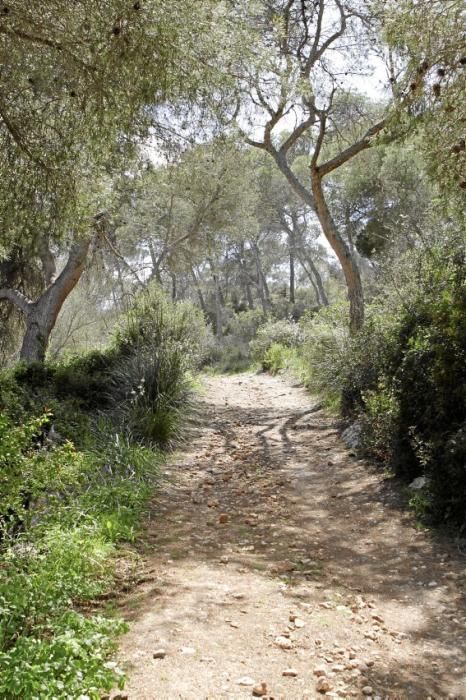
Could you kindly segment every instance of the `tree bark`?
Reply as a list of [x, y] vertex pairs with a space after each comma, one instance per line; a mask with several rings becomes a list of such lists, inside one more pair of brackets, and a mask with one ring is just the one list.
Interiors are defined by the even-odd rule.
[[289, 299], [291, 304], [295, 305], [295, 238], [294, 231], [290, 229], [288, 232], [289, 265]]
[[190, 267], [191, 274], [199, 301], [203, 313], [207, 316], [207, 309], [204, 297], [198, 280], [196, 274], [194, 267]]
[[313, 197], [316, 211], [325, 236], [332, 247], [341, 265], [345, 277], [350, 305], [350, 332], [355, 333], [362, 328], [364, 320], [364, 297], [360, 273], [356, 262], [351, 254], [350, 249], [340, 234], [328, 208], [322, 185], [322, 178], [318, 167], [311, 167], [311, 180]]
[[72, 246], [65, 267], [57, 278], [35, 302], [29, 300], [16, 290], [8, 289], [0, 289], [0, 299], [7, 299], [23, 312], [26, 323], [26, 328], [19, 357], [27, 362], [44, 361], [50, 336], [64, 302], [79, 280], [82, 274], [92, 239], [90, 237], [81, 240]]
[[[323, 285], [322, 278], [318, 269], [311, 257], [308, 253], [303, 251], [302, 253], [298, 255], [300, 262], [310, 281], [316, 293], [318, 304], [322, 306], [328, 306], [329, 304], [328, 298]], [[306, 268], [308, 264], [309, 269]]]

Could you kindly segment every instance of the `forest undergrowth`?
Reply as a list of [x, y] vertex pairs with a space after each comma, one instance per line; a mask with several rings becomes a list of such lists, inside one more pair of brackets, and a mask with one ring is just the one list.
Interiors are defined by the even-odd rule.
[[190, 375], [199, 363], [204, 326], [198, 313], [188, 305], [175, 307], [156, 291], [142, 295], [130, 315], [123, 319], [110, 349], [58, 363], [18, 365], [0, 376], [0, 526], [1, 549], [0, 562], [0, 698], [99, 698], [102, 691], [122, 682], [123, 672], [111, 658], [117, 637], [127, 626], [106, 612], [104, 600], [118, 588], [120, 578], [130, 578], [138, 562], [124, 544], [134, 542], [150, 495], [154, 492], [166, 454], [180, 440], [189, 409], [193, 383]]

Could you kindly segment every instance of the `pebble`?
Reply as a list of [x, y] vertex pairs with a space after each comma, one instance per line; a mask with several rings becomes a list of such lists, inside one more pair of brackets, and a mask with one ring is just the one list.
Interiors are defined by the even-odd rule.
[[186, 655], [190, 655], [195, 654], [196, 650], [192, 647], [181, 647], [180, 650], [181, 653]]
[[252, 691], [252, 695], [256, 697], [262, 697], [267, 695], [268, 691], [267, 686], [265, 682], [262, 682], [254, 687]]
[[322, 676], [326, 676], [327, 672], [327, 671], [326, 667], [320, 666], [319, 666], [315, 668], [313, 672], [314, 675], [319, 677]]
[[318, 692], [325, 693], [331, 691], [333, 687], [329, 680], [324, 676], [320, 676], [316, 684], [316, 689]]
[[291, 649], [293, 645], [292, 644], [291, 640], [286, 637], [282, 635], [279, 636], [274, 639], [274, 644], [283, 649]]
[[370, 686], [365, 686], [362, 688], [362, 692], [365, 696], [369, 696], [373, 694], [373, 688]]
[[286, 669], [282, 672], [282, 676], [287, 677], [295, 677], [298, 675], [298, 671], [297, 670], [293, 668], [288, 668], [290, 669]]
[[243, 686], [253, 686], [255, 682], [251, 677], [244, 676], [246, 677], [244, 677], [239, 678], [236, 682], [237, 684]]
[[167, 653], [165, 649], [161, 648], [154, 651], [153, 656], [154, 659], [164, 659]]
[[228, 514], [224, 513], [221, 513], [219, 516], [218, 520], [220, 524], [224, 524], [228, 522], [229, 518], [228, 519]]

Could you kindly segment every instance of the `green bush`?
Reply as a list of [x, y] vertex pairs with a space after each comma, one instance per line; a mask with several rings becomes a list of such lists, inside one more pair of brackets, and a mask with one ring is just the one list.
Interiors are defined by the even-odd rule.
[[[3, 414], [0, 421], [1, 515], [4, 523], [2, 547], [0, 553], [0, 697], [16, 698], [33, 697], [100, 697], [102, 690], [108, 690], [123, 679], [122, 672], [107, 658], [114, 648], [114, 636], [125, 628], [121, 622], [97, 616], [82, 616], [75, 606], [111, 590], [117, 541], [133, 539], [148, 497], [158, 479], [160, 456], [147, 448], [133, 443], [126, 436], [112, 433], [112, 426], [102, 420], [92, 436], [93, 442], [87, 451], [76, 451], [71, 443], [45, 449], [33, 442], [46, 417], [40, 418], [15, 428]], [[21, 529], [13, 533], [7, 519], [14, 516]]]
[[[121, 622], [79, 613], [79, 606], [112, 589], [118, 541], [133, 541], [150, 495], [157, 482], [162, 455], [152, 444], [168, 445], [179, 438], [192, 391], [191, 373], [201, 361], [205, 326], [199, 314], [188, 305], [174, 305], [154, 289], [137, 301], [135, 308], [122, 322], [113, 346], [104, 352], [95, 352], [66, 362], [22, 365], [0, 374], [0, 629], [0, 698], [100, 698], [102, 692], [122, 683], [123, 675], [114, 662], [107, 659], [114, 648], [114, 636], [125, 628]], [[54, 438], [47, 434], [53, 423]]]
[[267, 369], [263, 362], [267, 363], [266, 355], [275, 344], [287, 348], [298, 347], [302, 342], [303, 338], [301, 329], [298, 324], [288, 321], [269, 321], [258, 329], [257, 334], [251, 345], [251, 352], [253, 359], [261, 364], [264, 369]]
[[113, 416], [133, 437], [164, 446], [170, 446], [180, 438], [184, 420], [191, 407], [192, 384], [190, 378], [191, 372], [199, 367], [203, 360], [203, 343], [208, 334], [202, 315], [190, 304], [173, 304], [155, 287], [141, 296], [118, 330], [115, 346], [117, 358], [109, 373], [108, 394]]
[[466, 277], [463, 256], [448, 246], [429, 249], [428, 254], [410, 253], [400, 263], [400, 276], [391, 287], [387, 285], [368, 308], [365, 326], [356, 336], [350, 337], [344, 320], [336, 309], [329, 309], [302, 323], [305, 340], [298, 353], [308, 362], [307, 385], [334, 400], [338, 398], [342, 412], [362, 418], [365, 447], [378, 459], [407, 481], [424, 474], [428, 480], [428, 487], [422, 499], [429, 498], [431, 516], [435, 522], [447, 522], [457, 527], [466, 527]]

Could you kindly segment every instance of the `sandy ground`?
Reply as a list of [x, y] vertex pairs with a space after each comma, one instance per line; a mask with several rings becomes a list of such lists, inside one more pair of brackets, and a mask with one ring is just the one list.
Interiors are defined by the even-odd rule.
[[120, 656], [130, 676], [126, 690], [111, 697], [147, 700], [246, 698], [258, 696], [287, 700], [324, 697], [466, 698], [466, 559], [456, 546], [417, 528], [411, 515], [400, 506], [400, 497], [391, 481], [349, 451], [339, 437], [336, 425], [306, 392], [283, 379], [262, 375], [245, 374], [232, 377], [207, 377], [199, 406], [200, 424], [187, 447], [177, 455], [153, 501], [139, 548], [147, 572], [141, 583], [119, 600], [120, 613], [130, 622], [130, 631], [122, 640]]

